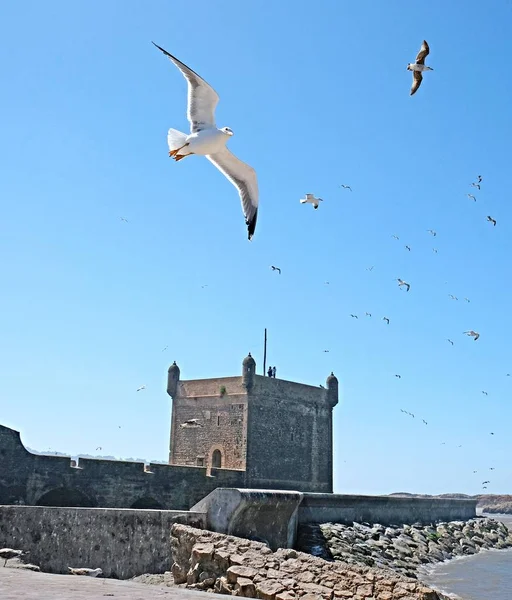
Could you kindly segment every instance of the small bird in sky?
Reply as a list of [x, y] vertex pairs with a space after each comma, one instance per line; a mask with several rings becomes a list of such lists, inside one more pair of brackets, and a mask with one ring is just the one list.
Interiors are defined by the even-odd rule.
[[495, 468], [494, 467], [490, 467], [489, 470], [495, 470]]
[[455, 296], [451, 294], [449, 294], [449, 297], [453, 300], [457, 300], [459, 299]]
[[490, 435], [494, 435], [494, 433], [492, 432], [490, 432]]
[[482, 482], [482, 486], [483, 485], [491, 482], [489, 480], [485, 480], [487, 481]]
[[474, 474], [478, 472], [476, 471], [475, 469], [473, 472]]
[[371, 271], [374, 269], [374, 266], [369, 266], [371, 267], [367, 267], [366, 270]]
[[506, 376], [509, 377], [512, 375], [509, 373], [507, 373]]
[[146, 385], [143, 385], [136, 389], [137, 392], [142, 390], [146, 389]]
[[354, 318], [358, 319], [358, 316], [354, 314], [350, 314], [351, 317]]
[[422, 419], [423, 423], [426, 425], [428, 425], [427, 421], [424, 419]]
[[463, 332], [463, 333], [474, 338], [474, 341], [476, 341], [479, 339], [480, 335], [479, 333], [472, 330], [470, 330]]
[[419, 88], [421, 84], [423, 78], [422, 73], [424, 71], [433, 70], [431, 67], [425, 66], [425, 59], [429, 52], [429, 48], [428, 43], [424, 40], [420, 49], [417, 55], [415, 63], [409, 63], [406, 69], [413, 72], [413, 81], [410, 93], [411, 96], [414, 95]]
[[482, 390], [482, 394], [486, 395], [487, 396], [488, 396], [488, 392]]
[[274, 271], [278, 271], [279, 274], [281, 274], [281, 269], [278, 267], [271, 265], [271, 269]]
[[397, 374], [395, 374], [395, 377], [401, 379], [401, 375]]
[[165, 346], [162, 350], [163, 353], [168, 347], [169, 346]]
[[467, 196], [470, 200], [471, 199], [476, 202], [476, 197], [473, 195], [468, 193]]
[[102, 447], [98, 447], [97, 446], [96, 451], [101, 451], [102, 449]]
[[469, 298], [465, 297], [464, 300], [465, 301], [469, 303], [470, 302]]
[[300, 198], [300, 203], [304, 204], [305, 203], [310, 203], [315, 208], [313, 209], [318, 209], [319, 203], [320, 202], [324, 200], [321, 198], [317, 198], [313, 195], [315, 194], [307, 193], [304, 198]]
[[327, 281], [323, 283], [326, 285], [329, 285], [329, 282]]
[[352, 188], [351, 187], [347, 185], [341, 184], [341, 187], [349, 190], [352, 192]]
[[482, 486], [482, 489], [487, 489], [487, 486]]
[[197, 428], [204, 427], [204, 425], [200, 423], [198, 419], [190, 419], [184, 422], [185, 423], [180, 424], [180, 428]]
[[471, 186], [477, 188], [479, 191], [481, 188], [481, 186], [477, 183], [471, 183]]
[[365, 312], [365, 315], [371, 317], [372, 317], [372, 314], [368, 312]]
[[411, 250], [410, 246], [406, 245], [405, 248], [406, 249], [409, 251], [411, 251]]
[[427, 230], [427, 232], [431, 234], [431, 235], [435, 237], [437, 235], [436, 231], [435, 231], [431, 229]]
[[433, 248], [433, 252], [436, 253], [438, 253], [438, 250], [435, 248]]
[[410, 289], [410, 284], [409, 284], [403, 280], [399, 278], [397, 279], [399, 287], [406, 286], [407, 290], [406, 289], [407, 293]]
[[399, 237], [397, 235], [393, 234], [392, 237], [394, 239], [399, 240]]
[[453, 347], [454, 343], [451, 339], [447, 339], [447, 340]]
[[486, 217], [487, 221], [494, 223], [493, 224], [493, 226], [496, 226], [496, 220], [490, 216], [488, 216]]
[[390, 323], [390, 319], [387, 317], [383, 317], [382, 321], [383, 320], [386, 321], [389, 326]]
[[126, 218], [122, 217], [120, 217], [120, 220], [127, 223], [129, 222]]
[[323, 350], [324, 353], [329, 353], [329, 350]]
[[477, 183], [481, 183], [482, 181], [482, 177], [483, 176], [479, 175], [477, 177]]

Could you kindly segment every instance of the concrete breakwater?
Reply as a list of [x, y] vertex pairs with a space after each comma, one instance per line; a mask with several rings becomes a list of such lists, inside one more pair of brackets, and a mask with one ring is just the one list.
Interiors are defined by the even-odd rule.
[[329, 560], [341, 561], [346, 563], [388, 568], [412, 578], [417, 578], [416, 571], [420, 566], [439, 562], [457, 557], [475, 554], [484, 549], [503, 549], [512, 547], [512, 534], [505, 525], [491, 518], [477, 518], [467, 521], [442, 522], [435, 525], [417, 525], [389, 526], [355, 523], [351, 526], [331, 523], [301, 526], [299, 533], [298, 549]]
[[447, 600], [446, 596], [415, 580], [386, 569], [328, 561], [291, 549], [279, 549], [274, 552], [262, 543], [176, 524], [172, 527], [171, 540], [173, 559], [172, 573], [176, 584], [184, 584], [189, 588], [265, 600]]

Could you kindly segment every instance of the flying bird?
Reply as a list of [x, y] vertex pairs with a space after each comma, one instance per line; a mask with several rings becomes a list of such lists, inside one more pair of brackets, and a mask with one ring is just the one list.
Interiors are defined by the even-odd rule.
[[479, 340], [480, 334], [472, 330], [470, 330], [463, 332], [463, 333], [474, 338], [474, 342], [475, 341]]
[[347, 185], [341, 184], [341, 187], [347, 189], [349, 189], [352, 193], [352, 189], [351, 187]]
[[199, 419], [193, 418], [195, 419], [190, 419], [181, 424], [180, 423], [180, 428], [193, 428], [204, 427], [204, 425], [199, 422]]
[[395, 374], [396, 379], [397, 378], [400, 378], [401, 380], [401, 375], [397, 374]]
[[85, 576], [96, 577], [103, 574], [103, 572], [101, 568], [92, 569], [88, 568], [74, 568], [68, 567], [70, 574], [80, 576]]
[[406, 245], [405, 248], [406, 249], [409, 251], [411, 251], [411, 250], [410, 246]]
[[120, 217], [120, 220], [127, 223], [129, 222], [126, 218], [122, 217]]
[[399, 240], [399, 237], [398, 236], [394, 234], [393, 236], [392, 234], [392, 238], [398, 240]]
[[492, 467], [490, 468], [488, 469], [490, 470], [494, 470], [496, 469]]
[[490, 435], [494, 435], [494, 433], [492, 432], [490, 432]]
[[431, 229], [427, 230], [427, 232], [431, 234], [431, 235], [435, 237], [437, 235], [436, 231], [435, 231]]
[[169, 346], [165, 346], [162, 350], [163, 353], [168, 347]]
[[278, 271], [279, 274], [281, 274], [281, 269], [275, 266], [271, 265], [271, 269], [274, 271]]
[[488, 392], [482, 390], [482, 394], [486, 395], [487, 396], [488, 396]]
[[425, 425], [428, 425], [427, 421], [423, 419], [422, 420]]
[[481, 188], [481, 186], [477, 183], [471, 183], [471, 186], [477, 188], [479, 191]]
[[358, 319], [358, 316], [353, 314], [350, 314], [351, 317], [354, 318]]
[[482, 486], [483, 485], [491, 482], [489, 480], [485, 480], [487, 481], [482, 482]]
[[146, 389], [146, 385], [143, 385], [136, 389], [137, 392], [142, 390]]
[[473, 195], [468, 193], [467, 195], [468, 197], [469, 198], [476, 202], [476, 197]]
[[300, 203], [309, 203], [313, 205], [314, 209], [318, 209], [319, 203], [319, 202], [324, 200], [321, 198], [317, 198], [313, 195], [315, 194], [307, 193], [304, 198], [300, 199]]
[[433, 252], [436, 253], [438, 253], [438, 250], [435, 248], [433, 248]]
[[410, 289], [410, 284], [409, 284], [403, 280], [399, 278], [397, 279], [399, 287], [406, 286], [407, 290], [407, 293]]
[[493, 226], [496, 226], [496, 220], [490, 216], [486, 216], [487, 220], [488, 221], [493, 223]]
[[457, 300], [459, 299], [455, 296], [451, 294], [449, 294], [449, 297], [453, 300]]
[[372, 314], [368, 312], [365, 312], [365, 315], [371, 317], [372, 317]]
[[366, 270], [371, 271], [374, 269], [374, 266], [373, 266], [366, 268]]
[[258, 186], [256, 173], [254, 169], [237, 158], [227, 149], [226, 144], [234, 132], [228, 127], [218, 129], [215, 123], [215, 111], [219, 98], [214, 89], [195, 72], [168, 52], [153, 42], [155, 46], [167, 56], [181, 72], [187, 81], [188, 87], [188, 97], [187, 118], [190, 123], [190, 135], [169, 128], [167, 139], [169, 148], [169, 156], [177, 161], [194, 154], [205, 156], [214, 166], [218, 168], [237, 189], [239, 194], [248, 231], [248, 240], [252, 238], [255, 230], [258, 211]]
[[324, 353], [329, 353], [329, 350], [323, 350]]
[[96, 451], [101, 451], [102, 449], [102, 447], [98, 447], [97, 446]]
[[477, 183], [481, 183], [482, 181], [482, 177], [483, 176], [479, 175], [477, 177]]
[[466, 297], [465, 296], [464, 300], [469, 303], [471, 301]]
[[406, 69], [413, 72], [413, 81], [410, 93], [411, 96], [414, 95], [419, 88], [421, 84], [423, 78], [422, 73], [424, 71], [433, 70], [431, 67], [425, 66], [425, 59], [429, 52], [429, 48], [428, 43], [424, 40], [420, 49], [417, 55], [415, 63], [409, 63]]
[[390, 319], [386, 317], [382, 317], [384, 318], [382, 320], [386, 321], [389, 326], [390, 323]]
[[454, 343], [451, 339], [447, 339], [447, 340], [453, 347]]

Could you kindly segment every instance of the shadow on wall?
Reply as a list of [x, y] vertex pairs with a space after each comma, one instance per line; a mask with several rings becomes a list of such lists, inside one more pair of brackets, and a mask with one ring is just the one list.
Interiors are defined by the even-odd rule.
[[62, 487], [51, 490], [40, 497], [36, 503], [36, 506], [61, 507], [82, 507], [89, 508], [96, 507], [94, 503], [89, 497], [79, 490]]
[[154, 498], [146, 496], [139, 499], [132, 504], [130, 508], [135, 509], [164, 509], [164, 506], [158, 502]]

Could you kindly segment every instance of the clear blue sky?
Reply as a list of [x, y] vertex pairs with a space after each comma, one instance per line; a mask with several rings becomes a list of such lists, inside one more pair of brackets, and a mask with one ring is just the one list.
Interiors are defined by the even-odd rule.
[[[398, 1], [243, 2], [232, 0], [185, 2], [17, 1], [0, 6], [1, 37], [0, 254], [0, 423], [21, 430], [24, 443], [33, 449], [93, 454], [99, 445], [104, 455], [167, 459], [171, 401], [165, 392], [167, 366], [176, 359], [184, 379], [239, 375], [243, 357], [251, 350], [262, 372], [263, 327], [268, 327], [268, 359], [281, 378], [317, 385], [333, 370], [341, 381], [341, 402], [335, 410], [335, 492], [481, 492], [481, 481], [490, 478], [489, 493], [512, 493], [512, 400], [511, 305], [512, 212], [510, 191], [511, 85], [503, 66], [510, 49], [512, 2], [433, 1], [421, 7]], [[216, 123], [235, 130], [228, 147], [258, 171], [261, 209], [255, 236], [249, 243], [236, 190], [207, 160], [194, 156], [176, 164], [167, 157], [166, 132], [170, 126], [186, 131], [186, 83], [178, 70], [151, 45], [153, 39], [201, 74], [220, 94]], [[430, 66], [418, 93], [410, 98], [411, 75], [405, 65], [414, 59], [424, 38], [430, 43]], [[317, 212], [298, 201], [308, 191], [325, 198]], [[461, 333], [469, 328], [481, 332], [477, 343]], [[397, 287], [397, 276], [412, 284], [409, 294]], [[481, 173], [481, 192], [468, 186]], [[271, 263], [282, 268], [282, 276], [269, 270]], [[485, 220], [488, 214], [498, 219], [496, 228]], [[474, 191], [476, 204], [465, 195]]]

